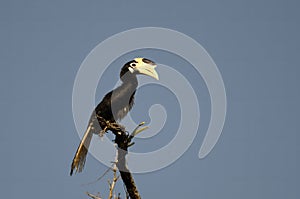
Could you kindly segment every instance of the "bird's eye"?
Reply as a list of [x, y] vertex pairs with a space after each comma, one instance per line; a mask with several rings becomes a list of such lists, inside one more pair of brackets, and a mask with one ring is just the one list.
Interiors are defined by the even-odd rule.
[[135, 67], [137, 65], [135, 63], [131, 63], [130, 66]]

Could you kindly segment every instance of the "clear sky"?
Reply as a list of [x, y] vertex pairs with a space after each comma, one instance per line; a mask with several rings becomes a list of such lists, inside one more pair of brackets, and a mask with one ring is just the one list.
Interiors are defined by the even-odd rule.
[[[299, 65], [300, 23], [299, 2], [294, 0], [233, 0], [187, 1], [177, 2], [169, 0], [161, 1], [154, 0], [150, 1], [133, 0], [123, 1], [58, 1], [30, 0], [26, 1], [2, 0], [0, 4], [0, 63], [1, 67], [0, 80], [1, 95], [0, 100], [1, 111], [0, 118], [0, 153], [1, 157], [0, 176], [1, 198], [70, 198], [74, 199], [86, 198], [85, 191], [107, 194], [107, 175], [100, 181], [91, 185], [83, 185], [97, 179], [107, 168], [92, 156], [88, 156], [84, 172], [73, 177], [69, 176], [70, 164], [80, 140], [75, 128], [72, 112], [72, 90], [76, 74], [83, 60], [94, 47], [111, 35], [133, 28], [149, 26], [165, 27], [182, 32], [196, 40], [207, 50], [218, 66], [223, 78], [227, 94], [228, 107], [226, 121], [222, 136], [213, 150], [206, 158], [200, 160], [197, 155], [210, 119], [210, 103], [208, 91], [201, 77], [193, 73], [187, 62], [170, 53], [148, 50], [128, 53], [116, 60], [106, 71], [97, 88], [96, 101], [100, 101], [104, 94], [113, 88], [118, 78], [119, 70], [124, 62], [138, 56], [151, 57], [156, 61], [173, 67], [184, 74], [196, 88], [201, 112], [201, 123], [197, 136], [192, 145], [181, 158], [166, 168], [154, 172], [133, 175], [143, 198], [193, 198], [218, 199], [222, 198], [235, 199], [266, 199], [299, 198], [300, 159], [299, 131], [300, 95]], [[131, 150], [138, 151], [149, 151], [164, 146], [172, 138], [180, 112], [174, 97], [166, 90], [153, 86], [142, 88], [137, 94], [137, 105], [134, 109], [132, 115], [137, 122], [149, 120], [148, 111], [139, 101], [149, 106], [153, 103], [160, 103], [165, 106], [168, 116], [165, 128], [151, 139], [138, 140]], [[123, 193], [121, 182], [116, 189]]]

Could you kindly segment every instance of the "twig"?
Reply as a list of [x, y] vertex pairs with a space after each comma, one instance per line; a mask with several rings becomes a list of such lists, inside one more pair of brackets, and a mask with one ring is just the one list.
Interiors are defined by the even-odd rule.
[[94, 199], [102, 199], [100, 196], [94, 195], [88, 192], [85, 193], [90, 197]]
[[112, 176], [114, 176], [113, 179], [112, 183], [109, 182], [110, 188], [109, 196], [108, 199], [112, 199], [113, 195], [113, 193], [115, 186], [116, 183], [119, 178], [119, 175], [118, 177], [116, 173], [117, 169], [115, 164], [113, 170], [114, 175]]
[[84, 184], [82, 185], [88, 185], [93, 184], [97, 182], [103, 178], [109, 171], [113, 169], [113, 165], [107, 169], [103, 174], [94, 181]]

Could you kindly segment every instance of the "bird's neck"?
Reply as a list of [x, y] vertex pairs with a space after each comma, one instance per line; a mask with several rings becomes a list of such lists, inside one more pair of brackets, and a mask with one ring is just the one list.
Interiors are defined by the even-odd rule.
[[126, 88], [126, 90], [133, 92], [135, 91], [138, 85], [138, 81], [136, 76], [132, 76], [132, 77], [124, 79], [123, 80], [121, 86], [121, 87]]

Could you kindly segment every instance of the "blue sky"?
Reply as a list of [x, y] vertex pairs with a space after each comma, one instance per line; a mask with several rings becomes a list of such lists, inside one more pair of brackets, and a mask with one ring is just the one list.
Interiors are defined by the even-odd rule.
[[[79, 142], [72, 115], [72, 90], [76, 74], [83, 60], [95, 46], [113, 34], [133, 28], [151, 26], [170, 28], [184, 33], [199, 42], [208, 52], [218, 66], [223, 78], [227, 93], [228, 109], [226, 121], [222, 136], [213, 150], [205, 159], [198, 160], [198, 152], [210, 119], [210, 104], [209, 95], [201, 77], [193, 73], [185, 61], [169, 53], [147, 50], [125, 54], [113, 63], [106, 72], [107, 76], [100, 80], [95, 98], [98, 102], [113, 87], [118, 77], [118, 72], [124, 60], [132, 59], [137, 54], [152, 58], [157, 62], [167, 64], [182, 72], [198, 89], [199, 104], [201, 111], [201, 125], [196, 138], [186, 153], [173, 164], [161, 170], [149, 173], [133, 175], [143, 198], [189, 198], [196, 197], [209, 199], [230, 198], [273, 198], [299, 198], [300, 194], [298, 184], [300, 163], [299, 158], [300, 149], [298, 127], [300, 93], [299, 92], [299, 14], [297, 1], [269, 0], [257, 1], [222, 1], [218, 0], [181, 2], [169, 1], [113, 1], [107, 2], [93, 1], [11, 1], [0, 2], [0, 55], [1, 121], [0, 147], [1, 163], [0, 176], [1, 194], [2, 198], [86, 198], [85, 191], [107, 193], [107, 178], [91, 185], [82, 185], [97, 179], [107, 168], [91, 156], [88, 157], [85, 172], [73, 177], [69, 177], [70, 164]], [[171, 139], [179, 111], [173, 96], [156, 87], [146, 88], [137, 93], [137, 100], [148, 105], [154, 102], [160, 102], [165, 105], [170, 114], [167, 126], [152, 140], [139, 140], [131, 150], [142, 151], [160, 147]], [[135, 120], [149, 120], [143, 107], [137, 104], [132, 114]], [[154, 99], [151, 93], [156, 91], [162, 93]], [[117, 188], [122, 192], [121, 182]]]

